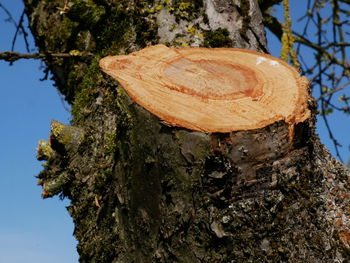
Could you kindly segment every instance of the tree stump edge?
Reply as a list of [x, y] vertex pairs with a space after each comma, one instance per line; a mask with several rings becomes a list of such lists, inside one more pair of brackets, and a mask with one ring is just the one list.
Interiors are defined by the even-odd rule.
[[299, 75], [297, 71], [286, 63], [270, 55], [243, 49], [219, 48], [210, 49], [204, 48], [169, 48], [163, 45], [156, 45], [122, 56], [109, 56], [100, 60], [101, 69], [120, 83], [127, 92], [131, 99], [170, 125], [205, 132], [229, 132], [243, 130], [259, 129], [278, 121], [285, 121], [291, 128], [291, 137], [294, 125], [304, 121], [310, 117], [308, 85], [307, 79]]

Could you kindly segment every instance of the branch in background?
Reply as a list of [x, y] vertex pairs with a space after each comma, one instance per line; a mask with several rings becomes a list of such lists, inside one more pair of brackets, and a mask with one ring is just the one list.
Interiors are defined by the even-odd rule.
[[[343, 112], [345, 114], [350, 114], [350, 106], [348, 102], [350, 98], [344, 94], [338, 98], [338, 103], [344, 104], [344, 106], [338, 106], [335, 102], [335, 94], [340, 91], [348, 89], [350, 81], [350, 65], [347, 52], [350, 44], [346, 37], [350, 34], [349, 27], [350, 23], [348, 18], [350, 14], [346, 5], [350, 5], [350, 0], [307, 0], [305, 4], [306, 5], [305, 14], [297, 20], [300, 24], [301, 30], [293, 30], [293, 35], [297, 44], [296, 52], [302, 65], [301, 69], [304, 74], [310, 79], [310, 83], [313, 90], [319, 90], [320, 94], [317, 99], [320, 112], [327, 129], [329, 137], [333, 142], [337, 157], [341, 160], [339, 149], [341, 146], [335, 137], [331, 126], [328, 121], [329, 114], [335, 110]], [[260, 0], [259, 3], [262, 7], [265, 25], [278, 39], [282, 40], [283, 36], [283, 23], [273, 16], [272, 11], [272, 4], [282, 2], [271, 0]], [[307, 59], [302, 55], [311, 51], [301, 49], [306, 47], [311, 49], [315, 59]]]
[[23, 9], [23, 11], [20, 18], [18, 24], [16, 21], [13, 17], [11, 13], [4, 5], [0, 3], [0, 9], [2, 9], [6, 14], [8, 16], [6, 20], [14, 25], [16, 29], [14, 37], [13, 36], [11, 51], [13, 51], [17, 38], [18, 34], [22, 34], [25, 44], [27, 52], [29, 52], [29, 43], [27, 38], [28, 36], [28, 34], [23, 25], [24, 21], [25, 12]]
[[[339, 151], [339, 147], [343, 147], [342, 146], [337, 140], [334, 136], [331, 128], [328, 122], [328, 119], [326, 115], [324, 114], [323, 113], [322, 117], [326, 126], [328, 133], [329, 137], [332, 141], [335, 148], [336, 154], [340, 161], [344, 162], [341, 156]], [[323, 106], [322, 107], [323, 109]]]
[[[318, 71], [317, 78], [314, 78], [314, 83], [318, 85], [320, 92], [319, 104], [321, 108], [321, 114], [329, 134], [329, 137], [332, 141], [337, 155], [340, 160], [342, 160], [339, 151], [340, 144], [332, 133], [332, 129], [328, 122], [328, 113], [339, 109], [332, 103], [332, 99], [336, 91], [343, 89], [349, 84], [349, 74], [350, 70], [349, 63], [346, 52], [346, 47], [350, 46], [345, 41], [345, 30], [348, 23], [347, 21], [341, 21], [339, 0], [331, 0], [332, 14], [326, 18], [324, 15], [323, 9], [325, 5], [321, 0], [314, 0], [313, 12], [309, 15], [313, 20], [315, 24], [317, 39], [317, 44], [315, 43], [312, 48], [316, 49], [316, 62], [318, 66]], [[324, 32], [328, 23], [331, 29], [328, 35]], [[340, 85], [343, 81], [347, 81], [344, 85]], [[342, 111], [346, 114], [346, 109]], [[330, 85], [330, 89], [326, 87]], [[326, 70], [324, 72], [323, 66]]]
[[319, 101], [330, 95], [331, 92], [332, 94], [339, 91], [344, 89], [345, 88], [350, 85], [350, 81], [340, 86], [335, 89], [330, 90], [329, 92], [322, 95], [317, 98], [316, 101]]
[[258, 3], [260, 8], [263, 14], [264, 13], [268, 13], [274, 5], [279, 4], [284, 0], [258, 0]]
[[11, 23], [16, 27], [17, 27], [17, 24], [13, 17], [9, 11], [4, 5], [0, 3], [0, 9], [1, 9], [5, 12], [8, 17], [6, 20], [7, 21]]
[[14, 51], [16, 41], [17, 37], [17, 35], [21, 32], [23, 35], [26, 48], [27, 52], [29, 52], [29, 43], [27, 37], [28, 37], [28, 33], [25, 30], [23, 25], [25, 12], [23, 9], [23, 11], [20, 18], [19, 22], [16, 26], [16, 31], [12, 41], [12, 44], [11, 51]]
[[4, 60], [11, 63], [17, 60], [22, 59], [39, 59], [46, 60], [50, 58], [68, 58], [72, 57], [85, 58], [90, 58], [93, 56], [90, 54], [80, 54], [79, 51], [74, 50], [68, 53], [50, 53], [46, 54], [42, 53], [37, 53], [27, 54], [16, 52], [8, 51], [4, 52], [0, 52], [0, 60]]
[[283, 60], [288, 63], [288, 60], [291, 64], [291, 65], [298, 69], [300, 68], [300, 64], [298, 60], [297, 54], [295, 48], [294, 50], [294, 45], [295, 39], [292, 33], [292, 21], [290, 15], [290, 9], [289, 0], [283, 0], [284, 17], [285, 21], [285, 22], [282, 27], [283, 31], [281, 41], [282, 47], [281, 45], [280, 58]]
[[283, 38], [282, 37], [283, 32], [282, 25], [278, 19], [270, 15], [265, 13], [263, 19], [264, 19], [263, 22], [266, 27], [279, 39]]

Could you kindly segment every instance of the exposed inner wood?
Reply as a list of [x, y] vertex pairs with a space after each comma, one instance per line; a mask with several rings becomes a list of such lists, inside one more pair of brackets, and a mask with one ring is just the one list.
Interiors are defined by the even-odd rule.
[[247, 50], [220, 48], [213, 49], [201, 48], [169, 48], [163, 45], [156, 45], [128, 55], [104, 57], [100, 62], [102, 70], [113, 77], [122, 85], [133, 100], [169, 124], [195, 130], [207, 132], [226, 132], [261, 128], [277, 121], [285, 120], [292, 128], [295, 123], [302, 122], [311, 115], [307, 104], [308, 96], [306, 79], [300, 76], [296, 70], [280, 60], [268, 55]]

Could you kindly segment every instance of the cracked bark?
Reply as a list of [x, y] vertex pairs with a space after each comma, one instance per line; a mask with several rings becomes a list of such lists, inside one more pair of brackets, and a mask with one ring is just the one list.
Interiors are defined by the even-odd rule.
[[220, 46], [244, 48], [259, 51], [267, 50], [261, 15], [256, 1], [165, 1], [69, 1], [67, 10], [62, 11], [63, 4], [60, 0], [47, 1], [25, 0], [26, 10], [39, 52], [68, 53], [73, 50], [95, 55], [90, 63], [73, 57], [49, 59], [47, 64], [53, 74], [58, 89], [73, 106], [71, 126], [53, 122], [49, 142], [40, 144], [38, 150], [39, 158], [47, 160], [45, 168], [39, 176], [45, 198], [57, 194], [72, 200], [68, 210], [74, 221], [80, 262], [321, 262], [348, 262], [350, 248], [348, 216], [349, 188], [348, 171], [328, 154], [315, 134], [314, 116], [296, 126], [294, 140], [288, 140], [289, 128], [284, 121], [277, 122], [260, 129], [227, 133], [206, 133], [167, 126], [155, 116], [133, 102], [116, 82], [100, 71], [98, 61], [103, 56], [129, 53], [150, 45], [161, 43], [171, 46]]

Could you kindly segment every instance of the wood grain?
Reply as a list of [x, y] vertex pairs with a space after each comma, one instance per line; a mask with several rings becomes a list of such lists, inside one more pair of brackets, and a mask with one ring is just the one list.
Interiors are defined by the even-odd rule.
[[296, 70], [280, 60], [268, 55], [247, 50], [222, 48], [209, 49], [205, 48], [169, 48], [163, 45], [155, 45], [127, 55], [106, 57], [100, 60], [100, 66], [104, 72], [110, 75], [120, 83], [134, 101], [170, 125], [184, 127], [189, 129], [207, 132], [226, 132], [255, 129], [264, 127], [272, 123], [283, 120], [292, 126], [307, 119], [310, 115], [307, 103], [308, 99], [307, 82], [306, 78], [300, 76]]

